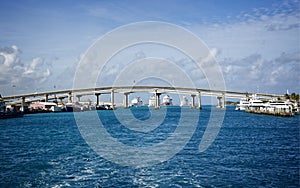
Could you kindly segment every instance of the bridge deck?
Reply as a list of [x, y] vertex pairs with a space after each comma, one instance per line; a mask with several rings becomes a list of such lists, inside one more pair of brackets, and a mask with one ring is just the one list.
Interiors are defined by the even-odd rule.
[[165, 86], [107, 86], [105, 87], [81, 88], [54, 91], [38, 92], [18, 95], [6, 96], [1, 97], [4, 100], [14, 100], [22, 98], [27, 98], [43, 96], [48, 95], [64, 95], [64, 97], [68, 97], [66, 94], [71, 93], [77, 95], [89, 95], [98, 93], [103, 94], [107, 94], [113, 91], [116, 93], [133, 93], [140, 92], [155, 93], [153, 92], [162, 93], [166, 93], [189, 94], [197, 94], [200, 92], [202, 96], [219, 96], [224, 95], [228, 98], [239, 98], [247, 96], [254, 94], [261, 97], [284, 97], [284, 95], [274, 94], [261, 93], [243, 92], [239, 91], [221, 90], [216, 89], [196, 88], [179, 87]]

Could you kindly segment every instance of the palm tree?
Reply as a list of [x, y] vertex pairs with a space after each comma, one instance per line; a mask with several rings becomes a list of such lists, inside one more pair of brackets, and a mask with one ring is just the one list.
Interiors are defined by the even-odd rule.
[[292, 93], [290, 97], [292, 99], [290, 100], [299, 101], [299, 94], [293, 93]]
[[286, 92], [285, 97], [286, 100], [290, 99], [289, 93], [288, 95]]

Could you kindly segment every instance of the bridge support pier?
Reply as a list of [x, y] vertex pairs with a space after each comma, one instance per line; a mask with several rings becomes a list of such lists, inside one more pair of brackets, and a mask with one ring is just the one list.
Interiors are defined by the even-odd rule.
[[48, 102], [48, 98], [49, 94], [45, 94], [45, 102]]
[[76, 95], [76, 96], [78, 100], [79, 103], [82, 96], [83, 95]]
[[96, 99], [96, 106], [99, 106], [100, 101], [99, 103], [99, 96], [102, 94], [98, 93], [95, 93]]
[[223, 98], [222, 103], [222, 108], [225, 109], [226, 108], [225, 97], [225, 93], [222, 93], [222, 100]]
[[60, 102], [62, 105], [64, 97], [59, 97]]
[[25, 108], [25, 97], [21, 97], [21, 109], [20, 110], [24, 112]]
[[68, 92], [68, 103], [72, 103], [72, 92]]
[[200, 109], [198, 110], [202, 109], [201, 102], [201, 92], [198, 92], [198, 105], [197, 109]]
[[225, 104], [225, 95], [226, 94], [222, 93], [222, 96], [218, 96], [217, 99], [218, 99], [218, 103], [217, 107], [223, 109], [225, 109], [226, 105]]
[[197, 95], [192, 94], [191, 97], [191, 108], [195, 108], [195, 96]]
[[128, 97], [129, 93], [127, 92], [125, 93], [124, 94], [124, 108], [129, 108]]
[[111, 93], [111, 107], [114, 111], [115, 108], [114, 101], [114, 90], [112, 90]]
[[161, 93], [157, 93], [157, 91], [155, 91], [155, 109], [160, 109], [160, 97]]

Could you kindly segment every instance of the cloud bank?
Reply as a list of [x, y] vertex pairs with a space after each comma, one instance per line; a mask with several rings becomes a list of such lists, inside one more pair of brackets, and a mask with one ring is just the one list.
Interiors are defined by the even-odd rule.
[[242, 13], [233, 18], [229, 18], [222, 23], [206, 26], [199, 24], [189, 26], [189, 29], [198, 34], [198, 36], [206, 42], [210, 48], [214, 47], [218, 49], [216, 57], [222, 68], [227, 89], [232, 90], [255, 92], [262, 92], [283, 94], [287, 90], [299, 93], [300, 89], [299, 83], [300, 79], [299, 73], [300, 69], [300, 26], [299, 22], [300, 18], [299, 7], [294, 6], [282, 3], [271, 8], [254, 9], [252, 12]]
[[253, 54], [241, 59], [234, 60], [226, 59], [220, 62], [226, 82], [227, 88], [235, 90], [241, 90], [241, 88], [245, 91], [264, 92], [268, 92], [279, 93], [283, 94], [287, 89], [293, 89], [293, 91], [300, 91], [299, 85], [300, 75], [299, 76], [300, 66], [300, 52], [296, 52], [298, 53], [283, 54], [273, 59], [269, 60], [265, 59], [262, 55], [258, 54]]
[[28, 92], [27, 88], [33, 89], [31, 88], [36, 88], [40, 87], [39, 85], [43, 83], [48, 79], [51, 74], [50, 68], [46, 64], [44, 59], [39, 57], [34, 58], [29, 62], [23, 62], [20, 57], [21, 51], [17, 46], [8, 47], [0, 48], [0, 71], [1, 69], [0, 78], [0, 90], [3, 95], [7, 93], [12, 93], [10, 92], [17, 89], [19, 93], [20, 92], [24, 91]]

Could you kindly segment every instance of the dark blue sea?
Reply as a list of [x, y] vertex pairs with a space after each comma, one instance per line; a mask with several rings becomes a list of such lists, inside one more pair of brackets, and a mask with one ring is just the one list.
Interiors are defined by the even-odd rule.
[[[199, 119], [194, 132], [184, 147], [169, 159], [152, 165], [141, 167], [120, 164], [101, 156], [91, 148], [83, 138], [78, 127], [73, 113], [54, 113], [26, 115], [22, 118], [0, 120], [0, 187], [134, 187], [300, 187], [300, 125], [299, 116], [286, 118], [246, 113], [242, 111], [235, 111], [233, 107], [227, 107], [221, 128], [214, 141], [204, 152], [199, 152], [199, 145], [204, 132], [207, 126], [213, 106], [204, 106], [198, 115]], [[116, 117], [115, 113], [121, 114], [126, 111], [133, 113], [134, 117], [141, 121], [147, 120], [151, 115], [149, 108], [119, 109], [115, 111], [97, 111], [106, 130], [115, 140], [129, 146], [142, 148], [160, 143], [167, 139], [176, 129], [182, 109], [178, 107], [167, 108], [165, 119], [158, 127], [148, 132], [133, 131], [123, 126]], [[79, 112], [81, 117], [89, 117], [92, 111]], [[193, 117], [195, 109], [185, 109]], [[118, 159], [122, 161], [124, 156], [120, 155]], [[188, 126], [190, 121], [182, 122]]]

